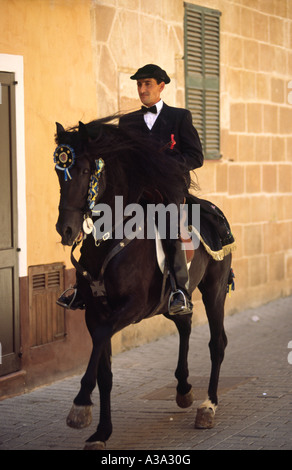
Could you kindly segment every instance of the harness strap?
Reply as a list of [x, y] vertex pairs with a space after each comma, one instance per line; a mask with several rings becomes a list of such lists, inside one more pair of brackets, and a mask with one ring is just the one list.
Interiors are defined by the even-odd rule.
[[98, 278], [94, 279], [88, 271], [84, 269], [76, 259], [73, 253], [77, 246], [76, 241], [73, 245], [71, 251], [71, 261], [77, 272], [83, 276], [89, 283], [94, 297], [104, 297], [104, 303], [106, 303], [106, 292], [104, 284], [104, 274], [107, 267], [110, 261], [130, 243], [134, 238], [124, 238], [122, 241], [112, 248], [105, 258], [100, 271]]
[[105, 259], [100, 272], [99, 277], [102, 281], [103, 279], [104, 273], [108, 264], [111, 260], [114, 257], [134, 239], [124, 238], [119, 244], [112, 248], [112, 249], [108, 254]]
[[109, 252], [104, 261], [97, 280], [93, 280], [90, 285], [92, 291], [93, 297], [99, 297], [103, 304], [107, 306], [107, 295], [104, 283], [104, 274], [108, 264], [111, 260], [129, 244], [133, 239], [124, 238], [124, 239]]
[[75, 258], [73, 254], [74, 251], [78, 245], [75, 241], [74, 243], [71, 250], [71, 261], [77, 272], [83, 276], [90, 284], [93, 282], [93, 279], [89, 272], [85, 270]]

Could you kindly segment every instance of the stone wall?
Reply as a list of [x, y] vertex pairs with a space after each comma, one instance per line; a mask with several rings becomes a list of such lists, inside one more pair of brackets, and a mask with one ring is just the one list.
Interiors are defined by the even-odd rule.
[[[291, 294], [292, 279], [292, 106], [289, 102], [289, 83], [292, 78], [292, 3], [286, 0], [198, 0], [191, 3], [219, 10], [221, 14], [220, 55], [221, 75], [221, 148], [222, 158], [218, 161], [206, 161], [203, 168], [197, 171], [200, 187], [199, 196], [212, 200], [226, 213], [237, 241], [238, 247], [234, 255], [233, 267], [236, 275], [236, 290], [226, 302], [227, 313], [264, 303], [279, 296]], [[96, 79], [98, 110], [100, 116], [119, 110], [123, 112], [139, 107], [135, 83], [128, 78], [139, 67], [147, 63], [157, 63], [167, 70], [172, 80], [164, 92], [163, 98], [169, 105], [184, 106], [184, 32], [183, 27], [184, 5], [182, 0], [153, 0], [137, 2], [133, 0], [94, 0], [92, 15], [94, 31], [94, 48], [96, 60]], [[199, 295], [195, 294], [195, 323], [206, 321]]]
[[139, 103], [137, 97], [136, 84], [128, 78], [139, 67], [147, 63], [159, 63], [161, 67], [166, 69], [172, 80], [165, 93], [165, 100], [172, 105], [184, 106], [183, 33], [182, 23], [183, 13], [183, 2], [174, 0], [154, 0], [137, 2], [136, 0], [94, 0], [92, 14], [94, 47], [96, 62], [96, 77], [98, 104], [98, 115], [103, 116], [119, 110], [125, 112], [138, 107]]
[[237, 273], [238, 294], [234, 303], [244, 306], [259, 304], [291, 292], [292, 281], [291, 274], [292, 250], [292, 161], [291, 157], [292, 107], [288, 100], [288, 85], [292, 75], [292, 3], [284, 0], [276, 1], [221, 2], [225, 5], [222, 16], [221, 59], [221, 130], [223, 162], [216, 166], [215, 185], [211, 191], [225, 198], [225, 206], [240, 246], [235, 257], [234, 266]]

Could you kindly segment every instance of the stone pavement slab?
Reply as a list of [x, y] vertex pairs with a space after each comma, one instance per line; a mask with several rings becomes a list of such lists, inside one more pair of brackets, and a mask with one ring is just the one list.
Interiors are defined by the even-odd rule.
[[[254, 309], [250, 309], [225, 318], [225, 325], [228, 342], [219, 385], [219, 405], [216, 415], [215, 428], [208, 430], [193, 429], [197, 405], [205, 398], [210, 368], [210, 363], [208, 346], [209, 336], [208, 324], [194, 327], [191, 335], [189, 361], [190, 380], [194, 388], [196, 400], [190, 408], [185, 410], [178, 408], [175, 402], [175, 390], [176, 382], [174, 378], [178, 349], [178, 335], [172, 335], [114, 356], [113, 361], [114, 382], [112, 396], [113, 434], [107, 444], [107, 451], [119, 451], [154, 450], [178, 452], [197, 450], [292, 450], [292, 361], [288, 345], [292, 338], [292, 297], [286, 297]], [[23, 395], [0, 401], [0, 450], [78, 450], [83, 448], [84, 442], [94, 431], [98, 422], [99, 410], [98, 389], [93, 392], [93, 400], [96, 405], [93, 410], [93, 421], [88, 429], [78, 430], [68, 428], [65, 421], [73, 400], [79, 389], [80, 376], [74, 376]]]

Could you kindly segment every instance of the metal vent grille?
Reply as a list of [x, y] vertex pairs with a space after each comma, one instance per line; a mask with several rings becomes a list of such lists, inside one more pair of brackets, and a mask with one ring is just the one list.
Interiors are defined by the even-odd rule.
[[39, 274], [33, 275], [32, 279], [33, 287], [32, 285], [33, 290], [44, 289], [45, 287], [45, 282], [46, 282], [45, 278], [45, 274], [43, 273], [41, 274]]
[[64, 265], [61, 263], [54, 263], [54, 264], [34, 266], [30, 267], [28, 271], [29, 283], [29, 300], [30, 322], [30, 346], [37, 346], [52, 342], [65, 336], [65, 320], [64, 309], [56, 305], [56, 299], [64, 289]]
[[59, 288], [60, 286], [60, 272], [58, 269], [57, 271], [49, 272], [47, 276], [48, 289], [49, 288]]

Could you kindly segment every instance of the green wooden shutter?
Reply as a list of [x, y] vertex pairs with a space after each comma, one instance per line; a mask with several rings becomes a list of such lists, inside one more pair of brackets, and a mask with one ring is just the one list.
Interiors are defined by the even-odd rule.
[[205, 158], [210, 159], [215, 159], [220, 157], [220, 90], [219, 86], [220, 66], [219, 58], [220, 34], [220, 13], [219, 11], [201, 7], [191, 4], [185, 3], [185, 67], [186, 89], [186, 107], [191, 111], [194, 124], [200, 136], [204, 150]]

